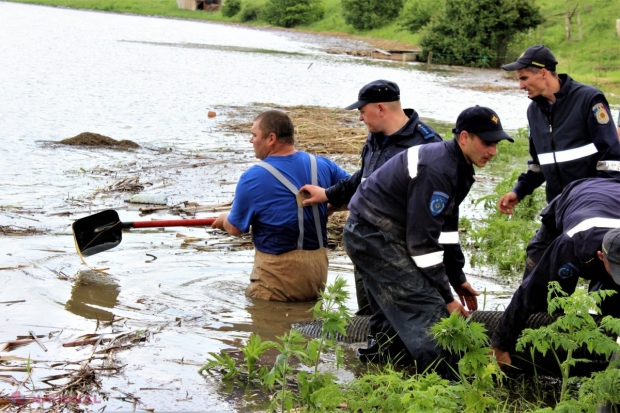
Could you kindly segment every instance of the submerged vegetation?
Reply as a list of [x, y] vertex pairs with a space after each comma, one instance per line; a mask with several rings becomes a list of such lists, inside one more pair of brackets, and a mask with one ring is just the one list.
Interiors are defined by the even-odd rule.
[[[294, 330], [278, 338], [281, 343], [264, 342], [256, 335], [252, 335], [242, 350], [244, 359], [241, 365], [226, 353], [212, 353], [199, 374], [212, 373], [225, 380], [263, 389], [272, 394], [269, 410], [283, 412], [292, 410], [329, 412], [392, 411], [415, 412], [595, 412], [598, 405], [620, 402], [620, 371], [616, 363], [590, 377], [570, 377], [570, 367], [578, 361], [573, 350], [586, 346], [592, 354], [610, 354], [620, 351], [620, 346], [608, 334], [620, 334], [620, 321], [606, 316], [598, 326], [589, 312], [599, 312], [600, 301], [614, 292], [604, 291], [589, 294], [581, 289], [570, 297], [562, 292], [557, 283], [549, 284], [549, 314], [561, 309], [564, 313], [554, 323], [536, 330], [525, 330], [518, 344], [522, 350], [526, 347], [543, 354], [553, 352], [563, 374], [559, 383], [542, 376], [512, 378], [501, 370], [489, 347], [488, 333], [482, 324], [465, 319], [455, 313], [433, 326], [431, 332], [441, 347], [461, 356], [452, 381], [442, 377], [431, 368], [421, 373], [404, 368], [370, 365], [359, 377], [346, 381], [338, 380], [333, 372], [343, 364], [342, 347], [332, 339], [336, 332], [343, 333], [350, 316], [344, 303], [347, 294], [344, 290], [345, 282], [339, 278], [327, 290], [314, 308], [314, 315], [323, 321], [322, 337], [309, 340]], [[278, 353], [272, 366], [264, 365], [257, 369], [264, 355], [273, 350]], [[546, 397], [538, 390], [543, 387], [549, 388]], [[520, 395], [524, 392], [529, 394], [526, 400]]]

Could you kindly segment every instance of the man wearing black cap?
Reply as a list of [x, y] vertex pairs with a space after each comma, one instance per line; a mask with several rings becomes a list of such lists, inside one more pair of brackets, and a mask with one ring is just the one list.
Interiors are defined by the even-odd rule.
[[[376, 80], [362, 87], [358, 94], [358, 100], [344, 109], [350, 110], [359, 109], [360, 115], [359, 120], [365, 123], [369, 132], [367, 140], [362, 149], [362, 168], [349, 177], [326, 189], [317, 186], [307, 185], [299, 189], [311, 194], [310, 198], [304, 201], [304, 205], [327, 202], [337, 208], [346, 207], [362, 181], [366, 179], [389, 159], [410, 147], [422, 144], [442, 141], [441, 137], [434, 129], [420, 121], [418, 114], [412, 109], [402, 109], [400, 101], [400, 90], [396, 83], [385, 80]], [[355, 273], [358, 307], [358, 315], [368, 314], [368, 303], [361, 279], [356, 269]]]
[[[515, 349], [516, 343], [529, 317], [534, 313], [547, 311], [548, 282], [557, 281], [566, 293], [571, 294], [575, 291], [579, 278], [590, 280], [589, 291], [614, 290], [620, 293], [620, 209], [617, 202], [620, 198], [620, 179], [610, 178], [588, 178], [571, 182], [542, 212], [542, 226], [527, 247], [528, 259], [536, 265], [527, 270], [523, 281], [500, 319], [491, 339], [493, 349], [498, 361], [511, 365], [510, 353]], [[620, 294], [615, 294], [604, 299], [600, 305], [602, 314], [620, 317]]]
[[603, 93], [594, 87], [578, 83], [566, 74], [557, 74], [555, 70], [558, 62], [548, 48], [538, 44], [527, 49], [517, 61], [503, 66], [504, 71], [517, 71], [520, 87], [528, 92], [528, 96], [532, 101], [527, 111], [530, 133], [530, 153], [532, 160], [528, 161], [528, 170], [519, 176], [518, 182], [512, 191], [502, 196], [498, 203], [499, 212], [512, 215], [514, 206], [546, 181], [546, 198], [548, 202], [561, 193], [564, 187], [575, 180], [591, 177], [601, 177], [620, 176], [620, 144], [615, 126], [610, 114], [609, 106]]
[[[343, 238], [345, 249], [360, 273], [367, 292], [372, 315], [369, 325], [372, 338], [367, 349], [357, 350], [360, 360], [374, 362], [397, 361], [402, 356], [401, 362], [414, 362], [420, 372], [440, 358], [448, 358], [428, 333], [428, 327], [456, 310], [467, 317], [466, 305], [471, 311], [477, 308], [476, 292], [467, 281], [463, 272], [464, 258], [458, 239], [459, 206], [468, 193], [474, 181], [474, 166], [483, 167], [496, 153], [497, 143], [502, 140], [513, 141], [503, 130], [498, 115], [489, 108], [477, 106], [466, 109], [458, 116], [453, 140], [412, 147], [396, 155], [362, 182], [349, 204], [350, 214], [344, 229]], [[450, 370], [443, 363], [439, 370], [445, 375]], [[454, 299], [450, 286], [457, 292], [461, 302]]]

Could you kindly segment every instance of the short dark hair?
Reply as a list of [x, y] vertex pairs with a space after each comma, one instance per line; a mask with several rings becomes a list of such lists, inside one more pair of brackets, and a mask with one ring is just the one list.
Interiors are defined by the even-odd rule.
[[281, 111], [275, 110], [269, 110], [260, 114], [256, 117], [255, 121], [259, 121], [259, 128], [263, 133], [264, 136], [268, 136], [270, 133], [274, 133], [278, 142], [293, 145], [294, 143], [294, 126], [291, 120], [287, 114]]

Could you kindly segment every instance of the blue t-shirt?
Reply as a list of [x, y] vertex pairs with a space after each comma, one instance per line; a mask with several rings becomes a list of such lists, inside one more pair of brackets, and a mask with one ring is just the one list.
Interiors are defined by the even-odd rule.
[[[265, 168], [255, 165], [242, 174], [236, 188], [234, 201], [227, 221], [243, 232], [248, 232], [251, 224], [255, 248], [263, 253], [280, 254], [297, 249], [297, 240], [299, 236], [297, 203], [294, 195]], [[292, 155], [282, 156], [269, 156], [264, 161], [277, 169], [297, 188], [311, 183], [310, 158], [306, 152], [298, 151]], [[330, 160], [316, 155], [318, 175], [318, 185], [324, 188], [331, 186], [350, 175]], [[315, 250], [320, 248], [311, 207], [304, 207], [304, 250]], [[326, 223], [327, 219], [327, 204], [319, 204], [323, 244], [327, 245]]]

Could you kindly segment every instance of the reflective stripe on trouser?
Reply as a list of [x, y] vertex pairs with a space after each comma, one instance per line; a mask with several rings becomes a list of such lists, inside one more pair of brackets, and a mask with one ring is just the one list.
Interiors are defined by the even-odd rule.
[[255, 250], [254, 267], [250, 277], [250, 283], [245, 292], [246, 296], [265, 300], [280, 301], [305, 301], [314, 300], [320, 297], [319, 292], [324, 291], [328, 269], [327, 248], [322, 248], [315, 250], [295, 250], [278, 255], [263, 253]]
[[[397, 334], [415, 360], [417, 367], [420, 372], [440, 358], [451, 360], [452, 356], [438, 348], [436, 341], [429, 335], [429, 328], [443, 317], [448, 317], [447, 308], [443, 298], [416, 266], [404, 245], [395, 240], [390, 240], [390, 234], [383, 233], [370, 225], [349, 219], [345, 225], [343, 233], [343, 239], [346, 251], [361, 275], [367, 292], [370, 306], [373, 314], [369, 322], [370, 332], [375, 335], [383, 333], [390, 337]], [[443, 362], [439, 370], [446, 369], [442, 374], [448, 374], [447, 368]]]

